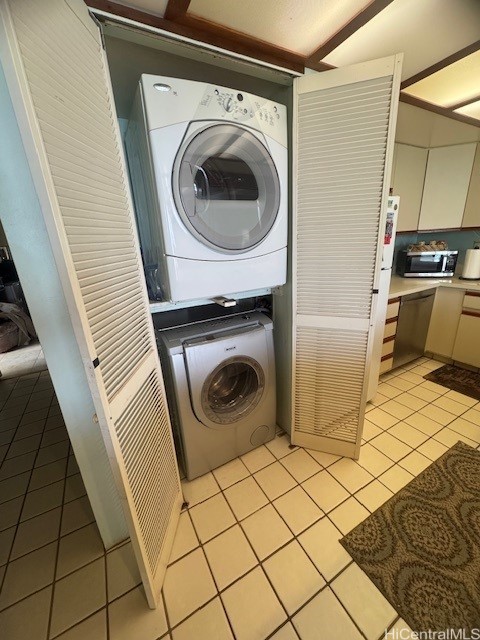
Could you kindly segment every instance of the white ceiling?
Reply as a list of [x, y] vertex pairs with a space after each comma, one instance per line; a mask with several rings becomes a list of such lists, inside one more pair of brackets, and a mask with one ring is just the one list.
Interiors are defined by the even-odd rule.
[[[343, 66], [402, 52], [404, 56], [402, 79], [406, 80], [480, 40], [480, 0], [394, 0], [324, 57], [322, 61], [334, 66]], [[307, 58], [375, 0], [191, 0], [187, 12], [190, 27], [197, 21], [200, 28], [206, 20], [210, 28], [218, 27], [239, 33], [237, 40], [241, 41], [242, 34]], [[470, 99], [480, 98], [480, 46], [478, 51], [407, 87], [403, 90], [414, 97], [441, 107], [449, 108]], [[160, 16], [164, 15], [169, 0], [115, 0], [120, 3]], [[480, 120], [478, 101], [455, 111]]]

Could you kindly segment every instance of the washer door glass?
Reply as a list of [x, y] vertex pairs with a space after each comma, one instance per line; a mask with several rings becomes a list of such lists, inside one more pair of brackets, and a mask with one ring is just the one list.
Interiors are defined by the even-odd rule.
[[265, 378], [262, 368], [255, 360], [246, 356], [237, 356], [224, 361], [213, 370], [204, 382], [201, 397], [203, 410], [208, 418], [215, 423], [224, 424], [229, 424], [243, 418], [253, 411], [258, 404], [263, 394], [265, 385]]
[[174, 167], [173, 188], [180, 214], [190, 230], [206, 245], [225, 252], [240, 252], [248, 250], [262, 241], [272, 228], [278, 213], [280, 198], [280, 187], [277, 171], [269, 152], [262, 142], [248, 130], [229, 124], [211, 125], [194, 136], [178, 154]]

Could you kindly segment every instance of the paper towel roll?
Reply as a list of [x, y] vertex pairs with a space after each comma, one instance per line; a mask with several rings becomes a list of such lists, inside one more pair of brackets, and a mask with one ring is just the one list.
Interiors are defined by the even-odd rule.
[[466, 255], [462, 274], [462, 278], [467, 279], [475, 280], [480, 279], [480, 249], [469, 249], [466, 251]]

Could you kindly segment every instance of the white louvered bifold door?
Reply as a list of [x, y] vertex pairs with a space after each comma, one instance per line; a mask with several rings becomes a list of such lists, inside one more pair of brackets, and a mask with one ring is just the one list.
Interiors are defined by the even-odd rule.
[[182, 499], [167, 407], [141, 264], [126, 173], [107, 66], [99, 30], [82, 0], [0, 0], [1, 18], [1, 54], [16, 112], [83, 360], [86, 368], [97, 413], [91, 428], [101, 428], [118, 485], [150, 607], [156, 607], [179, 515]]
[[295, 79], [293, 144], [294, 150], [293, 294], [293, 336], [292, 443], [344, 456], [358, 457], [366, 402], [366, 376], [370, 358], [373, 295], [378, 286], [381, 257], [381, 235], [384, 228], [399, 90], [401, 55]]

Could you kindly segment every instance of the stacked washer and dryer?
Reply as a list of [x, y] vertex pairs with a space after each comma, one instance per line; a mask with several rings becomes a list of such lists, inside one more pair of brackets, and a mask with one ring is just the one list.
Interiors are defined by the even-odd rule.
[[[193, 81], [142, 74], [126, 135], [126, 146], [142, 253], [150, 296], [154, 299], [183, 303], [193, 299], [222, 297], [255, 289], [283, 285], [286, 280], [288, 211], [287, 187], [288, 171], [286, 107], [242, 91]], [[188, 479], [192, 479], [273, 438], [275, 434], [275, 371], [271, 320], [262, 314], [255, 312], [158, 331], [157, 338], [163, 366], [172, 421]]]

